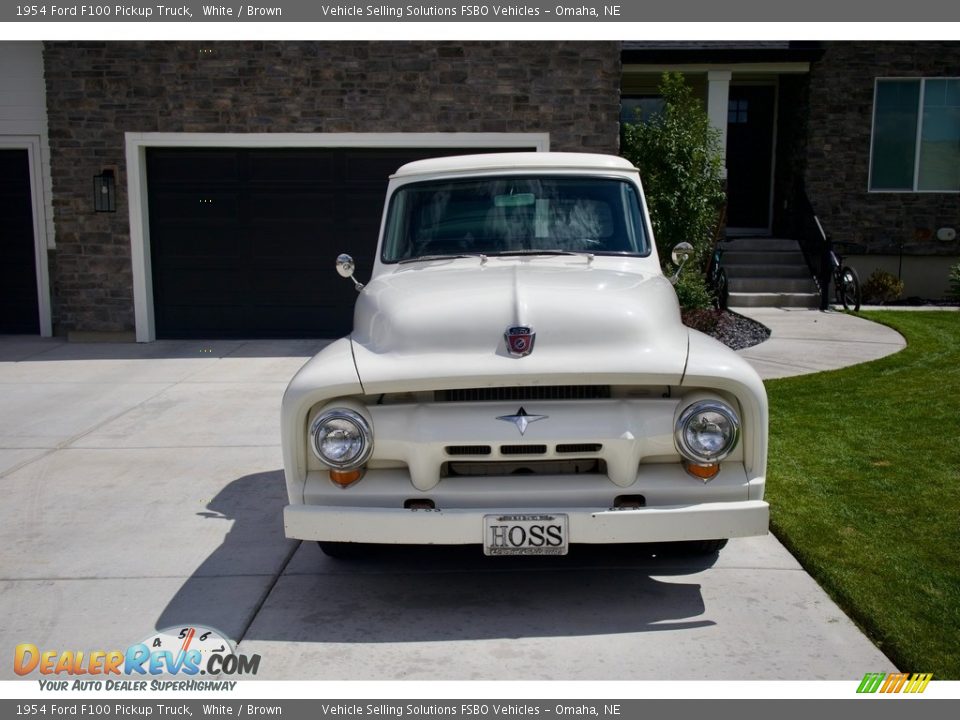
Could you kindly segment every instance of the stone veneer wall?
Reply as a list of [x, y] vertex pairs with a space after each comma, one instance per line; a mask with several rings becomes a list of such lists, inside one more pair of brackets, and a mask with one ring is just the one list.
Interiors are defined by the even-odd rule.
[[[913, 42], [826, 42], [823, 58], [812, 64], [809, 82], [809, 110], [805, 181], [808, 194], [825, 227], [837, 241], [858, 243], [860, 252], [875, 254], [899, 254], [901, 243], [905, 255], [958, 255], [960, 244], [936, 241], [937, 228], [948, 226], [960, 229], [960, 193], [871, 193], [867, 192], [872, 125], [874, 82], [877, 77], [960, 77], [960, 42]], [[791, 111], [781, 104], [780, 113]]]
[[[620, 48], [617, 42], [82, 42], [46, 42], [44, 47], [57, 247], [51, 264], [54, 323], [58, 331], [120, 332], [134, 329], [129, 227], [124, 150], [124, 132], [550, 132], [552, 150], [617, 153], [619, 137]], [[119, 170], [116, 214], [93, 213], [92, 177], [111, 165]]]

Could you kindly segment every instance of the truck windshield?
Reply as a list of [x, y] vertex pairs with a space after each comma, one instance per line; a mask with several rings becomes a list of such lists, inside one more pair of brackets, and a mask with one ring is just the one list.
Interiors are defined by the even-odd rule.
[[569, 252], [573, 253], [647, 255], [649, 248], [638, 193], [633, 184], [617, 178], [542, 176], [502, 176], [412, 183], [397, 190], [391, 198], [382, 252], [382, 261], [392, 263], [406, 260], [470, 254], [499, 255]]

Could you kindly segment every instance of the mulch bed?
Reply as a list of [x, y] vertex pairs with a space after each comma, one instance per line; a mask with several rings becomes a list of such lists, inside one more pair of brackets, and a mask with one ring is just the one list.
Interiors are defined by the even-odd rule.
[[684, 324], [691, 328], [698, 330], [715, 338], [734, 350], [741, 350], [762, 343], [770, 337], [770, 329], [760, 323], [732, 311], [707, 309], [709, 310], [686, 310], [681, 313]]

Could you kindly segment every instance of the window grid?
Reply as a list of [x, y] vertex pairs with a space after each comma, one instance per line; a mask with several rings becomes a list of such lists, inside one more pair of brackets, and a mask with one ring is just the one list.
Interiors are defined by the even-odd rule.
[[728, 124], [743, 124], [748, 122], [748, 100], [744, 99], [734, 100], [732, 99], [728, 101]]
[[913, 175], [913, 186], [912, 191], [917, 192], [919, 187], [920, 167], [920, 162], [922, 154], [921, 142], [922, 144], [923, 117], [926, 83], [926, 79], [921, 79], [919, 91], [917, 114], [915, 149], [915, 157]]

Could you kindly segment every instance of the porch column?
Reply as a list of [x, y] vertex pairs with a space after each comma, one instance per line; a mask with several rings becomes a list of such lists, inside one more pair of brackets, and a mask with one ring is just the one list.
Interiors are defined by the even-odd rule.
[[708, 85], [707, 102], [707, 110], [709, 119], [712, 126], [721, 132], [721, 150], [724, 162], [724, 178], [726, 175], [727, 120], [728, 116], [729, 88], [732, 74], [731, 70], [710, 70], [707, 74]]

